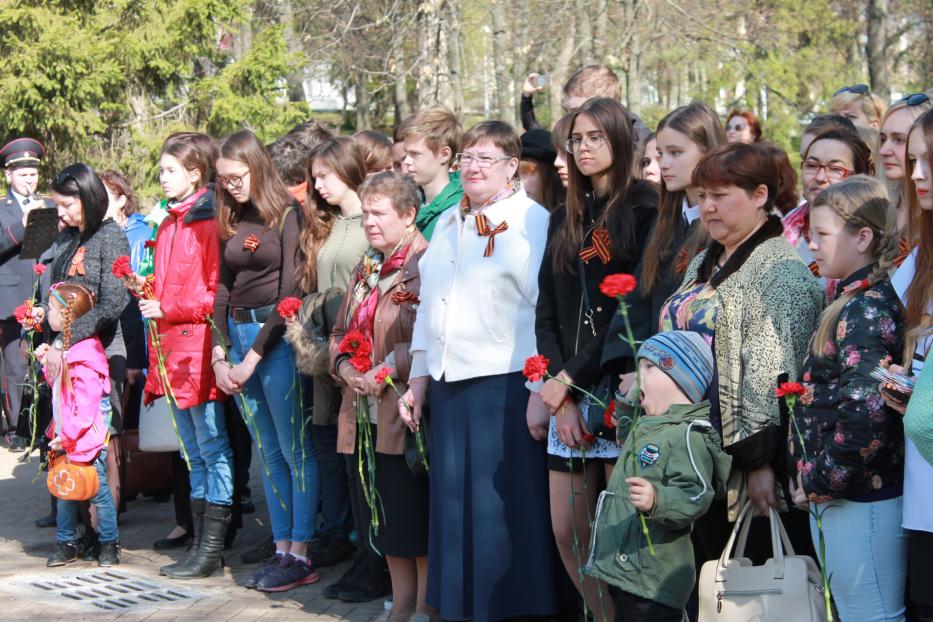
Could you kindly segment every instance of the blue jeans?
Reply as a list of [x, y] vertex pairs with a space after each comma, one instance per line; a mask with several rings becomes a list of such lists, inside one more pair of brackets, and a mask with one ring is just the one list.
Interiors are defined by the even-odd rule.
[[[103, 449], [94, 464], [99, 477], [99, 489], [97, 493], [90, 501], [97, 508], [98, 530], [98, 537], [101, 542], [116, 542], [119, 538], [116, 513], [112, 496], [107, 482], [106, 467], [106, 449]], [[73, 542], [77, 539], [76, 532], [76, 527], [78, 519], [77, 502], [57, 499], [57, 508], [56, 517], [57, 521], [56, 540], [60, 542]]]
[[343, 456], [336, 451], [338, 431], [336, 425], [310, 425], [312, 437], [320, 472], [321, 492], [322, 499], [321, 504], [322, 521], [321, 532], [329, 536], [344, 538], [348, 536], [353, 524], [349, 521], [350, 501], [346, 465]]
[[[903, 496], [888, 500], [863, 503], [844, 500], [835, 500], [817, 504], [817, 510], [823, 513], [822, 523], [826, 542], [826, 566], [831, 578], [831, 591], [842, 620], [857, 620], [861, 622], [905, 621], [905, 606], [904, 597], [907, 569], [907, 536], [901, 527]], [[815, 520], [811, 514], [811, 534], [815, 548], [819, 549], [819, 536]]]
[[[253, 440], [259, 449], [262, 462], [262, 480], [275, 541], [307, 542], [314, 536], [320, 491], [319, 473], [310, 434], [306, 428], [301, 407], [298, 402], [300, 378], [296, 368], [292, 347], [284, 339], [264, 354], [253, 375], [243, 385], [242, 395], [252, 412], [252, 417], [246, 412], [242, 412]], [[241, 361], [252, 345], [262, 326], [258, 323], [235, 323], [230, 319], [228, 325], [233, 347], [230, 353], [231, 361], [237, 363]], [[243, 407], [238, 398], [238, 406]]]
[[205, 499], [208, 503], [219, 505], [231, 505], [233, 490], [232, 461], [232, 451], [227, 434], [222, 402], [210, 401], [189, 408], [175, 411], [175, 419], [179, 434], [190, 463], [190, 475], [191, 499]]

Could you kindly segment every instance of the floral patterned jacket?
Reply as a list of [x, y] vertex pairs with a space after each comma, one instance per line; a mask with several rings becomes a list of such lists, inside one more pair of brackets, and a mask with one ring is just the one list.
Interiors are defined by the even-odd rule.
[[[879, 393], [879, 381], [869, 375], [879, 364], [901, 361], [903, 308], [889, 280], [885, 279], [855, 294], [842, 308], [832, 339], [826, 345], [826, 356], [818, 358], [809, 352], [804, 362], [801, 383], [806, 391], [795, 404], [794, 414], [799, 434], [791, 422], [790, 445], [793, 471], [799, 471], [804, 490], [811, 501], [820, 502], [835, 498], [851, 499], [898, 487], [903, 479], [904, 441], [902, 417], [886, 406]], [[870, 274], [871, 267], [865, 267], [841, 283], [840, 291], [858, 284]]]

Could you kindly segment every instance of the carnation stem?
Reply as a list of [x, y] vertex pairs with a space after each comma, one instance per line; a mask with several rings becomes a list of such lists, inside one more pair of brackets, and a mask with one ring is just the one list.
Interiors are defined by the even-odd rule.
[[[248, 427], [252, 427], [264, 472], [272, 490], [283, 510], [287, 509], [287, 505], [281, 496], [271, 476], [271, 472], [264, 454], [264, 449], [262, 443], [260, 429], [256, 424], [253, 412], [248, 402], [241, 392], [237, 392], [236, 397], [240, 407], [241, 416]], [[223, 335], [214, 320], [212, 316], [208, 315], [204, 318], [209, 324], [218, 337], [218, 342], [225, 354], [225, 357], [229, 358], [229, 350], [226, 346]]]

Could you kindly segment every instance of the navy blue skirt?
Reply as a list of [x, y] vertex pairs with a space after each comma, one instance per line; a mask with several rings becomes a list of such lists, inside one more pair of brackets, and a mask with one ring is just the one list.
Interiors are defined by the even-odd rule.
[[553, 544], [549, 516], [545, 446], [532, 440], [526, 424], [526, 411], [529, 394], [520, 372], [455, 382], [437, 381], [431, 382], [430, 501], [427, 602], [439, 610], [441, 619], [487, 621], [527, 615], [549, 615], [555, 613]]

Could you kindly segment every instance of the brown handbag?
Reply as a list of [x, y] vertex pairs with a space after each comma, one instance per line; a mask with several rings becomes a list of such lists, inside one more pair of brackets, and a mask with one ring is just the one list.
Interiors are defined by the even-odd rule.
[[71, 462], [64, 452], [50, 453], [47, 486], [50, 493], [58, 499], [73, 501], [82, 501], [90, 499], [96, 495], [100, 486], [97, 470], [93, 463], [83, 463]]

